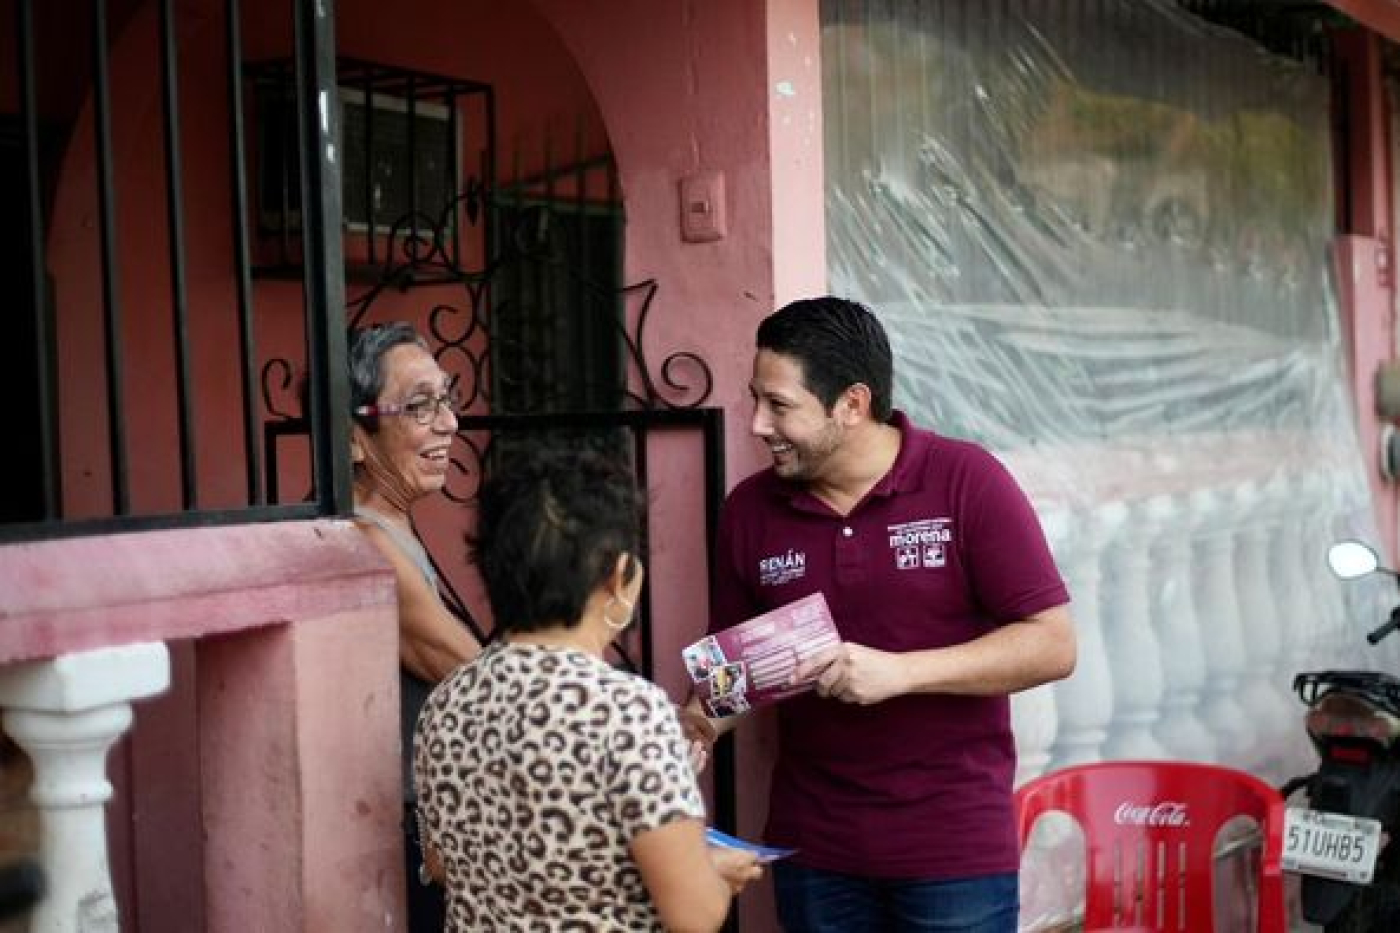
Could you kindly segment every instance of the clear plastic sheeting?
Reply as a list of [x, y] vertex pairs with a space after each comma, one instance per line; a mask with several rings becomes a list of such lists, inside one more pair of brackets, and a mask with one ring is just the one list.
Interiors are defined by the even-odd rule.
[[901, 400], [945, 430], [1006, 450], [1041, 443], [1100, 442], [1146, 431], [1165, 438], [1243, 429], [1305, 433], [1333, 444], [1353, 437], [1341, 383], [1329, 253], [1333, 224], [1327, 81], [1232, 35], [1210, 29], [1167, 3], [1140, 2], [970, 4], [897, 1], [823, 4], [831, 287], [866, 299], [885, 315], [901, 346]]
[[[1189, 466], [1181, 458], [1196, 459], [1189, 442], [1206, 435], [1338, 433], [1337, 441], [1349, 442], [1350, 411], [1332, 342], [1305, 343], [1189, 311], [1121, 307], [1070, 307], [966, 305], [921, 305], [888, 301], [876, 303], [898, 353], [899, 400], [948, 433], [977, 438], [997, 450], [1133, 444], [1159, 458], [1150, 468], [1173, 474]], [[1073, 497], [1093, 496], [1096, 490], [1083, 486], [1083, 464], [1075, 464], [1072, 476], [1063, 477], [1064, 492]]]
[[1388, 616], [1395, 588], [1380, 576], [1343, 585], [1326, 571], [1325, 549], [1342, 536], [1378, 541], [1345, 365], [1333, 275], [1333, 173], [1327, 78], [1162, 2], [1143, 0], [961, 2], [957, 0], [823, 0], [822, 17], [830, 289], [869, 303], [889, 328], [896, 353], [896, 402], [919, 424], [984, 443], [1005, 461], [1032, 495], [1073, 596], [1081, 659], [1072, 679], [1018, 696], [1013, 709], [1023, 780], [1045, 769], [1105, 758], [1182, 758], [1226, 763], [1279, 782], [1313, 765], [1292, 674], [1327, 667], [1400, 669], [1400, 638], [1371, 649], [1363, 635]]

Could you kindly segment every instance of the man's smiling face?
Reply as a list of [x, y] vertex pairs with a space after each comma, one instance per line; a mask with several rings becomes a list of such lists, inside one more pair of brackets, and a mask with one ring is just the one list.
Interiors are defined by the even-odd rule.
[[824, 469], [844, 438], [844, 429], [816, 396], [805, 385], [802, 365], [791, 357], [761, 348], [755, 356], [749, 391], [755, 403], [750, 432], [766, 444], [772, 456], [776, 473], [782, 478], [794, 482], [809, 483], [822, 477]]

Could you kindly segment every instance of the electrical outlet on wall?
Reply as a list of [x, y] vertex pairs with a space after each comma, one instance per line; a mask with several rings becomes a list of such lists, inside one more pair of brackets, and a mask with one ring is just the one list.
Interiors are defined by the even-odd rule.
[[725, 190], [723, 173], [716, 171], [707, 171], [693, 174], [682, 179], [679, 184], [680, 192], [681, 230], [682, 239], [687, 242], [708, 242], [723, 238], [726, 234]]

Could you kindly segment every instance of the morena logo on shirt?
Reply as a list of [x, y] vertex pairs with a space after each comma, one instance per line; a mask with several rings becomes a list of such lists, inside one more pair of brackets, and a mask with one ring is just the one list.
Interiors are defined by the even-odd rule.
[[951, 519], [946, 518], [918, 519], [919, 520], [888, 526], [888, 541], [898, 569], [907, 570], [944, 567], [947, 562], [947, 547], [952, 540]]
[[758, 565], [760, 585], [775, 586], [801, 579], [805, 574], [807, 558], [805, 552], [790, 549], [783, 553], [759, 559]]

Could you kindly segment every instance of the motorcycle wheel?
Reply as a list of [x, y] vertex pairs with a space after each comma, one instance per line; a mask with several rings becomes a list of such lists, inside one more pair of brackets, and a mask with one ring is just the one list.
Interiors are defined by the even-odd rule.
[[1345, 910], [1334, 922], [1325, 926], [1325, 933], [1375, 933], [1400, 929], [1400, 858], [1388, 852], [1383, 855], [1371, 885], [1362, 888]]

